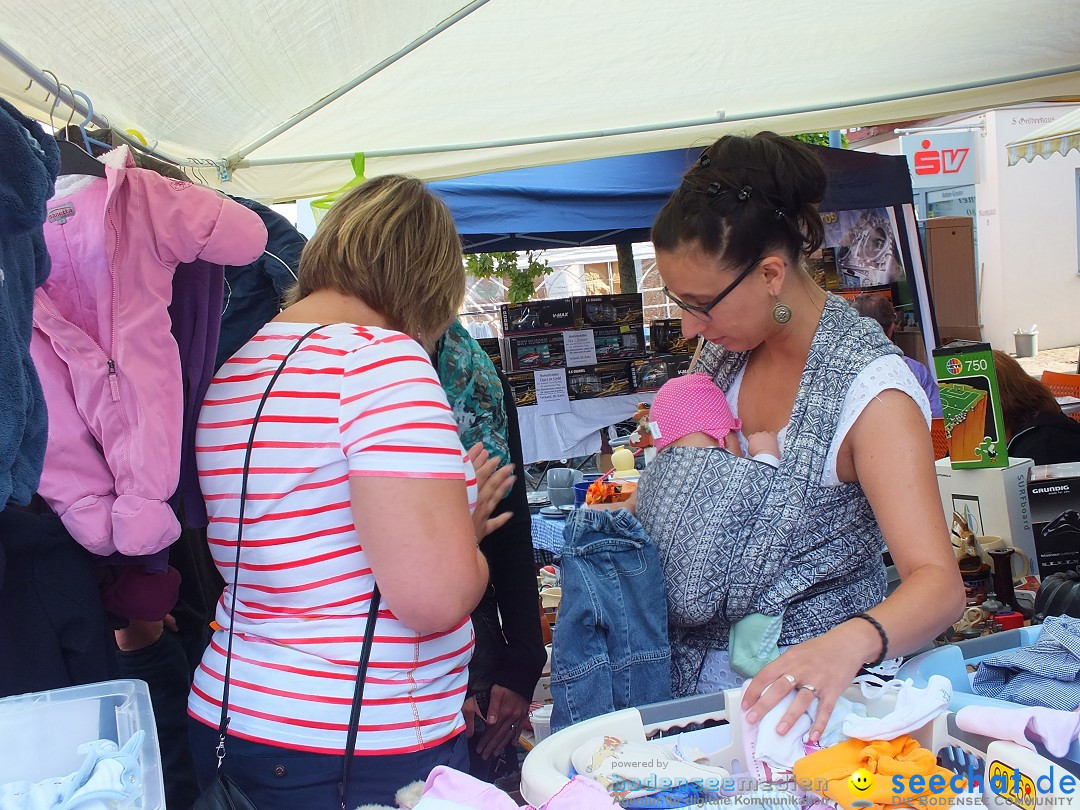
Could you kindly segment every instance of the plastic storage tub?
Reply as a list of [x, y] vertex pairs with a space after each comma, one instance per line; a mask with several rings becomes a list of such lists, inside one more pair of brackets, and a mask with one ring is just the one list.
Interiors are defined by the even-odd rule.
[[133, 806], [146, 810], [158, 810], [165, 807], [158, 740], [148, 689], [144, 682], [135, 680], [116, 680], [0, 699], [0, 785], [25, 780], [31, 782], [66, 776], [78, 770], [86, 757], [76, 751], [82, 744], [101, 739], [112, 740], [122, 747], [139, 729], [146, 734], [139, 756], [143, 781], [142, 800]]
[[[572, 753], [579, 745], [593, 737], [611, 735], [627, 741], [640, 742], [659, 736], [670, 737], [684, 732], [687, 727], [705, 723], [724, 723], [720, 726], [687, 732], [689, 743], [703, 747], [692, 735], [709, 734], [709, 743], [704, 746], [715, 752], [714, 763], [726, 768], [735, 780], [747, 779], [741, 714], [733, 712], [730, 716], [726, 706], [739, 706], [742, 690], [735, 689], [713, 694], [696, 695], [641, 707], [621, 710], [577, 723], [550, 735], [529, 752], [522, 767], [521, 790], [523, 797], [535, 806], [541, 806], [569, 781]], [[935, 739], [943, 737], [934, 724], [929, 724], [911, 735], [924, 747], [934, 750]], [[867, 707], [871, 714], [885, 714], [895, 706], [895, 695], [886, 695]], [[845, 694], [850, 700], [862, 700], [858, 687], [852, 687]]]
[[[953, 712], [970, 705], [985, 706], [988, 710], [999, 709], [1016, 709], [1019, 704], [976, 694], [972, 689], [968, 666], [975, 666], [984, 659], [1005, 651], [1034, 644], [1040, 638], [1042, 626], [1036, 625], [1001, 632], [940, 647], [915, 656], [903, 664], [895, 677], [909, 678], [918, 686], [925, 686], [931, 675], [938, 674], [949, 679], [953, 687], [953, 697], [949, 707]], [[1080, 740], [1075, 739], [1065, 759], [1073, 763], [1080, 763]]]
[[[528, 754], [522, 767], [521, 790], [524, 799], [539, 807], [569, 782], [572, 753], [579, 745], [596, 736], [611, 735], [627, 741], [641, 742], [658, 736], [671, 737], [692, 726], [710, 721], [729, 721], [726, 725], [685, 732], [691, 743], [697, 745], [696, 735], [710, 733], [708, 749], [716, 752], [713, 763], [725, 766], [736, 780], [746, 779], [740, 714], [729, 717], [725, 706], [739, 704], [740, 690], [729, 690], [722, 693], [694, 696], [637, 708], [626, 709], [589, 719], [558, 731], [537, 744]], [[952, 712], [946, 712], [912, 734], [919, 744], [937, 754], [939, 764], [961, 775], [973, 774], [978, 783], [974, 790], [954, 800], [928, 806], [945, 807], [971, 806], [1002, 807], [1012, 806], [1031, 807], [1031, 795], [1018, 796], [994, 795], [991, 778], [1003, 771], [1011, 775], [1018, 773], [1047, 804], [1071, 806], [1072, 792], [1052, 787], [1044, 791], [1045, 780], [1062, 776], [1062, 765], [1012, 742], [1000, 741], [962, 731], [956, 725]], [[886, 695], [867, 705], [869, 714], [879, 716], [895, 708], [895, 695]], [[863, 700], [856, 686], [844, 694], [853, 701]], [[708, 806], [730, 806], [734, 801], [730, 797]]]

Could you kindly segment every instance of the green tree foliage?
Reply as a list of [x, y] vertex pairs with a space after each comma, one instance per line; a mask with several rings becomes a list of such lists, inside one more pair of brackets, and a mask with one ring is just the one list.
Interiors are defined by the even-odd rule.
[[531, 250], [525, 253], [526, 267], [520, 267], [517, 252], [507, 252], [471, 254], [466, 255], [466, 270], [472, 277], [480, 279], [499, 278], [506, 282], [509, 302], [515, 304], [526, 302], [535, 296], [535, 282], [550, 272], [551, 268], [548, 262], [537, 259]]
[[[816, 132], [812, 133], [805, 133], [791, 136], [798, 140], [808, 144], [823, 146], [829, 146], [829, 136], [828, 132]], [[842, 133], [841, 140], [843, 148], [849, 148], [849, 142], [846, 134]]]

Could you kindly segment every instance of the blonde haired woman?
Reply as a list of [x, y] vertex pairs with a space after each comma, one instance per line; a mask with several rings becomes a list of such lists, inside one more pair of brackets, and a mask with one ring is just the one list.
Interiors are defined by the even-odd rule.
[[[512, 479], [509, 466], [491, 474], [496, 461], [478, 448], [467, 455], [428, 353], [463, 304], [465, 281], [458, 236], [447, 208], [416, 179], [388, 175], [365, 183], [338, 201], [304, 251], [291, 304], [222, 366], [204, 401], [197, 438], [199, 471], [210, 518], [207, 538], [227, 586], [217, 611], [218, 630], [197, 672], [189, 701], [192, 749], [203, 787], [214, 777], [230, 614], [235, 609], [228, 695], [228, 732], [222, 769], [260, 809], [393, 804], [393, 792], [442, 763], [468, 769], [462, 713], [473, 637], [469, 616], [487, 585], [488, 570], [476, 543], [510, 516], [488, 517]], [[350, 709], [367, 614], [378, 610], [348, 794], [339, 798]], [[245, 453], [259, 402], [281, 366], [259, 417], [248, 469], [240, 554], [236, 542]], [[383, 594], [379, 606], [370, 604], [375, 583]]]

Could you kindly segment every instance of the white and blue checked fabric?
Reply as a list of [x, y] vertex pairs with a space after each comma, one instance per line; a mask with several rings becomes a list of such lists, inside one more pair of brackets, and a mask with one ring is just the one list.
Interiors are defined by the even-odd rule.
[[1033, 645], [1012, 650], [984, 659], [973, 677], [972, 688], [977, 694], [1025, 705], [1072, 711], [1080, 708], [1080, 619], [1068, 617], [1051, 617], [1044, 622], [1039, 640]]
[[534, 513], [531, 517], [532, 529], [532, 542], [534, 549], [547, 551], [558, 557], [561, 553], [564, 542], [564, 529], [566, 525], [566, 520], [557, 518], [550, 519]]

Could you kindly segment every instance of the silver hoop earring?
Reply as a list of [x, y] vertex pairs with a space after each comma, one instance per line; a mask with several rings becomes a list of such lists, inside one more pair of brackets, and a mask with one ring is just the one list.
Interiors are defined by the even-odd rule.
[[786, 324], [792, 319], [792, 310], [787, 306], [781, 303], [778, 296], [775, 296], [776, 302], [772, 312], [772, 316], [775, 322], [779, 324]]

